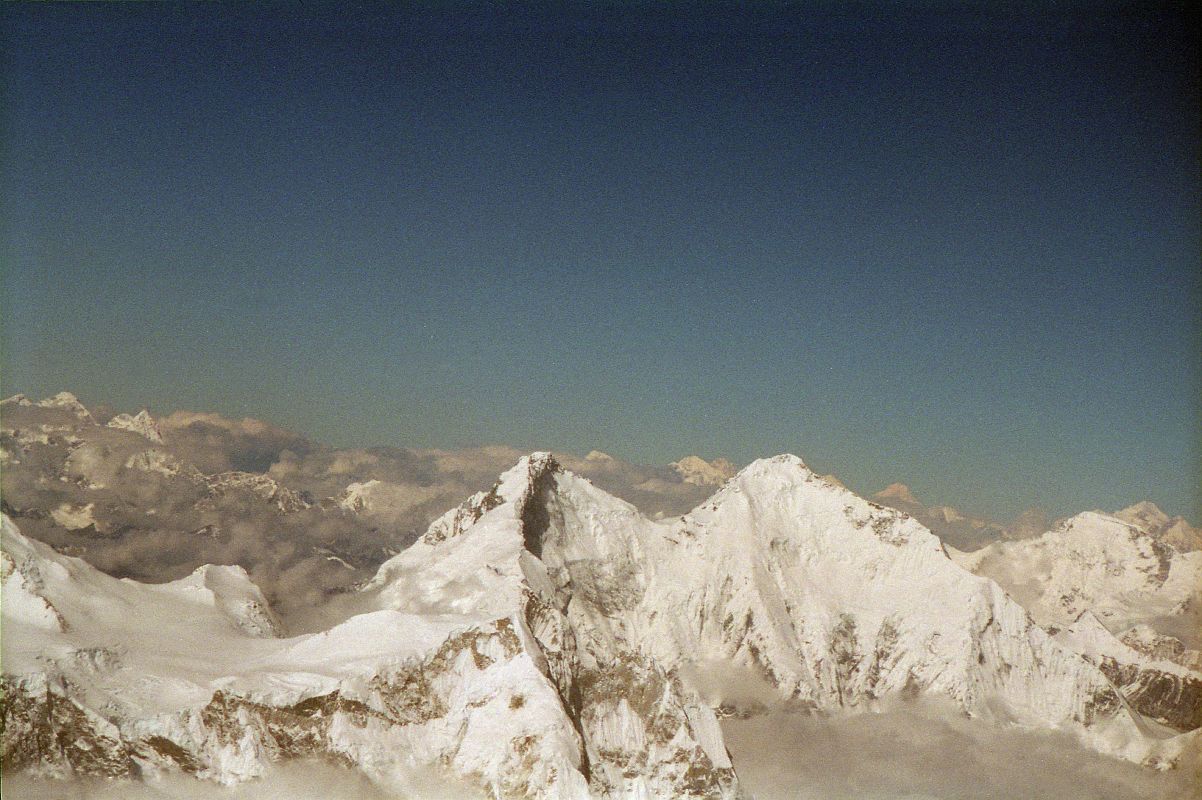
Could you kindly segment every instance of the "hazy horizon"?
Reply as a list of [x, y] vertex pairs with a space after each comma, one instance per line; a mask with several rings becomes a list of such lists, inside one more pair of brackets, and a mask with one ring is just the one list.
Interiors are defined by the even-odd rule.
[[[156, 411], [144, 405], [117, 408], [104, 402], [89, 404], [84, 397], [62, 389], [76, 396], [102, 424], [116, 414], [133, 414], [145, 409], [158, 421], [168, 420], [176, 429], [190, 419], [232, 425], [246, 423], [266, 425], [262, 433], [248, 436], [252, 441], [229, 447], [217, 462], [206, 463], [203, 458], [196, 464], [204, 471], [219, 471], [226, 468], [273, 474], [285, 464], [276, 457], [287, 450], [287, 438], [293, 437], [302, 455], [312, 449], [333, 454], [370, 451], [408, 450], [416, 453], [437, 452], [479, 462], [474, 465], [476, 471], [493, 469], [498, 473], [512, 463], [495, 458], [502, 451], [514, 461], [524, 455], [538, 451], [550, 451], [561, 457], [582, 461], [595, 453], [616, 459], [613, 468], [619, 471], [627, 467], [663, 470], [682, 458], [697, 456], [706, 461], [725, 460], [737, 471], [751, 462], [734, 461], [717, 452], [678, 453], [667, 461], [654, 464], [631, 462], [614, 453], [599, 447], [577, 452], [534, 444], [525, 447], [506, 442], [476, 442], [447, 447], [421, 446], [400, 442], [381, 442], [372, 444], [342, 446], [315, 439], [304, 432], [280, 427], [273, 422], [250, 415], [226, 416], [210, 410], [185, 408]], [[1001, 525], [1009, 525], [1028, 512], [1044, 512], [1048, 523], [1086, 511], [1096, 510], [1111, 513], [1145, 501], [1153, 502], [1170, 516], [1181, 516], [1194, 525], [1198, 520], [1150, 497], [1129, 498], [1108, 505], [1059, 511], [1031, 506], [1024, 507], [1009, 516], [995, 516], [945, 497], [929, 496], [917, 491], [906, 475], [895, 476], [887, 485], [858, 485], [842, 474], [836, 466], [827, 467], [807, 460], [804, 453], [792, 452], [817, 472], [835, 477], [849, 489], [862, 497], [871, 498], [896, 483], [910, 489], [917, 503], [927, 508], [950, 507], [969, 515]], [[607, 488], [651, 514], [655, 512], [633, 497], [635, 480], [628, 486]], [[238, 463], [238, 446], [246, 449], [254, 463]], [[788, 452], [781, 450], [761, 454], [752, 459], [768, 458]], [[17, 391], [32, 401], [47, 399], [57, 392], [42, 398]], [[694, 506], [687, 503], [671, 513], [682, 513]], [[697, 495], [693, 504], [704, 502], [707, 493]], [[491, 458], [479, 458], [478, 453], [491, 450]], [[712, 486], [702, 491], [712, 492], [717, 486]], [[187, 458], [190, 454], [185, 450], [180, 453]], [[655, 491], [648, 496], [660, 498]], [[261, 435], [263, 441], [253, 441]]]
[[1198, 358], [1202, 257], [1197, 32], [1183, 6], [1090, 8], [1045, 4], [1014, 13], [957, 4], [841, 10], [824, 3], [765, 7], [421, 6], [8, 5], [2, 9], [4, 140], [2, 392], [44, 396], [66, 388], [90, 403], [256, 417], [335, 446], [462, 447], [487, 441], [582, 454], [596, 448], [635, 463], [661, 465], [690, 452], [742, 462], [786, 451], [866, 492], [903, 480], [921, 498], [1003, 520], [1033, 506], [1057, 515], [1151, 499], [1170, 513], [1202, 519], [1202, 362]]

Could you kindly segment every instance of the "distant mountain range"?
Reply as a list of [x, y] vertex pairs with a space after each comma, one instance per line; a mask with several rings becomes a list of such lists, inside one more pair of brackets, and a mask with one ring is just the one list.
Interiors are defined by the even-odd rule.
[[[352, 766], [385, 788], [409, 793], [411, 769], [440, 769], [492, 797], [739, 797], [739, 769], [724, 745], [721, 718], [773, 709], [827, 715], [877, 711], [919, 697], [941, 698], [966, 714], [999, 725], [1061, 730], [1100, 752], [1162, 769], [1201, 753], [1202, 654], [1167, 630], [1188, 626], [1199, 605], [1202, 552], [1177, 546], [1182, 527], [1144, 503], [1114, 515], [1086, 511], [1033, 538], [999, 541], [967, 554], [939, 540], [918, 514], [863, 499], [789, 455], [759, 460], [730, 476], [728, 463], [687, 460], [622, 483], [656, 498], [712, 491], [684, 515], [648, 515], [544, 452], [519, 457], [498, 479], [432, 520], [412, 542], [374, 529], [396, 503], [413, 502], [397, 463], [427, 478], [425, 502], [438, 502], [441, 472], [410, 453], [279, 452], [268, 474], [236, 470], [207, 474], [172, 450], [172, 426], [143, 414], [99, 421], [69, 395], [38, 404], [15, 398], [0, 408], [4, 465], [3, 579], [3, 768], [56, 776], [87, 775], [124, 778], [176, 771], [227, 784], [254, 778], [279, 761], [316, 756]], [[246, 554], [244, 565], [197, 565], [166, 584], [120, 580], [71, 555], [114, 558], [129, 553]], [[273, 606], [328, 570], [346, 579], [311, 596], [319, 612], [281, 617]], [[572, 462], [615, 480], [631, 471], [602, 453]], [[340, 475], [342, 491], [317, 494], [286, 479]], [[394, 464], [394, 480], [365, 478], [354, 463]], [[905, 487], [895, 484], [878, 498], [922, 508]]]

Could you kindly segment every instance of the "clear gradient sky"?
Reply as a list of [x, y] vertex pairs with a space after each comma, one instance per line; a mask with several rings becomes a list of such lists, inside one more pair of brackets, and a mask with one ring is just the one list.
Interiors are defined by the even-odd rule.
[[719, 6], [464, 6], [134, 4], [7, 5], [3, 9], [3, 392], [40, 396], [69, 388], [89, 403], [254, 415], [337, 445], [453, 446], [490, 442], [582, 452], [596, 448], [642, 463], [663, 463], [691, 452], [743, 461], [788, 450], [864, 491], [905, 479], [920, 497], [1004, 518], [1032, 505], [1060, 514], [1148, 499], [1201, 522], [1200, 200], [1198, 26], [1178, 5], [1028, 4], [1023, 14], [975, 10], [1013, 3], [912, 3]]

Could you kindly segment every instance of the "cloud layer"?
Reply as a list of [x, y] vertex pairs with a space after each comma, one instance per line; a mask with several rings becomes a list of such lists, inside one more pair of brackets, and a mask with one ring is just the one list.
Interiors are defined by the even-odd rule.
[[757, 800], [1011, 800], [1015, 798], [1074, 798], [1078, 800], [1177, 800], [1191, 796], [1201, 778], [1197, 764], [1187, 764], [1163, 774], [1085, 750], [1067, 735], [998, 728], [928, 701], [904, 704], [884, 713], [832, 718], [778, 712], [749, 719], [728, 719], [723, 722], [724, 735], [745, 789]]
[[[524, 453], [509, 447], [493, 446], [450, 451], [397, 448], [334, 449], [255, 419], [234, 420], [208, 413], [176, 412], [155, 422], [162, 443], [133, 431], [107, 427], [69, 398], [50, 408], [21, 401], [5, 401], [0, 442], [4, 463], [2, 486], [6, 512], [18, 517], [23, 531], [114, 575], [153, 583], [181, 578], [205, 563], [238, 564], [246, 568], [293, 630], [305, 628], [312, 612], [327, 600], [370, 576], [381, 562], [413, 541], [439, 515], [476, 491], [485, 490]], [[558, 453], [563, 464], [653, 516], [687, 512], [706, 497], [712, 488], [685, 483], [671, 467], [640, 467], [596, 452], [584, 457]]]

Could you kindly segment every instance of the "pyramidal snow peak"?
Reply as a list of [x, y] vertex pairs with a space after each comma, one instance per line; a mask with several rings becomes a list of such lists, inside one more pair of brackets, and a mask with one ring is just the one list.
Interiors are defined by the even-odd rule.
[[[780, 702], [825, 713], [871, 709], [924, 693], [948, 698], [969, 714], [1008, 724], [1068, 731], [1099, 751], [1157, 766], [1169, 766], [1199, 732], [1171, 736], [1143, 720], [1092, 661], [1046, 633], [996, 584], [953, 563], [936, 537], [905, 513], [877, 506], [813, 473], [794, 455], [756, 461], [731, 478], [711, 499], [683, 517], [657, 522], [563, 468], [546, 452], [524, 457], [494, 484], [436, 520], [416, 543], [382, 565], [373, 579], [347, 600], [345, 620], [321, 632], [279, 639], [244, 574], [206, 572], [161, 588], [116, 580], [21, 536], [6, 518], [4, 528], [5, 711], [5, 768], [115, 775], [180, 770], [229, 784], [262, 774], [274, 760], [319, 755], [357, 766], [376, 782], [404, 792], [413, 766], [439, 766], [494, 797], [582, 798], [737, 797], [741, 790], [715, 712], [738, 710], [740, 686], [749, 674]], [[154, 622], [165, 612], [190, 631], [164, 630]]]

